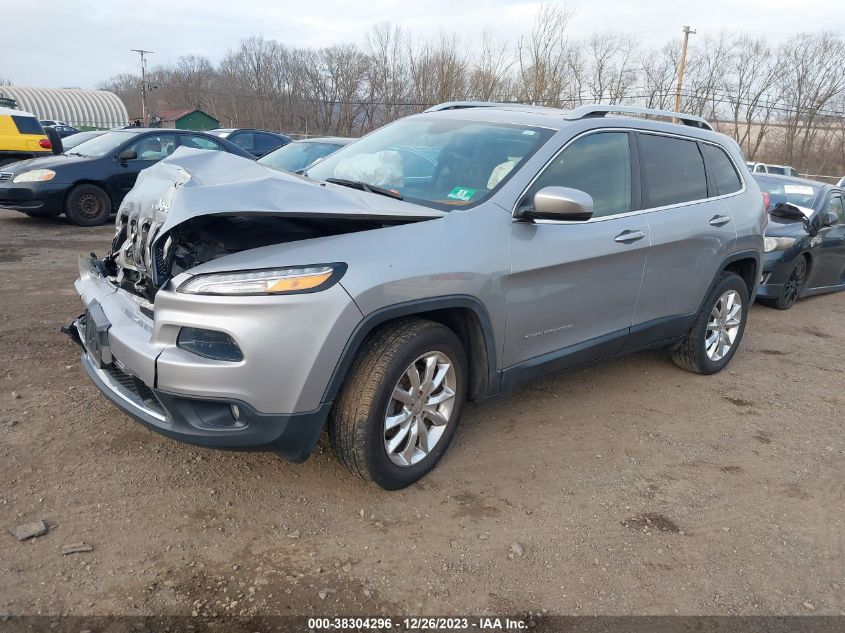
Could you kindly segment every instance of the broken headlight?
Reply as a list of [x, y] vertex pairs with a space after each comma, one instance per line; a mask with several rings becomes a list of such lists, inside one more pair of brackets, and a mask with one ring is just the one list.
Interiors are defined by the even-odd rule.
[[307, 293], [324, 290], [332, 285], [342, 276], [346, 269], [346, 264], [322, 264], [310, 266], [281, 268], [225, 273], [201, 274], [193, 277], [179, 286], [178, 292], [207, 295], [265, 295]]

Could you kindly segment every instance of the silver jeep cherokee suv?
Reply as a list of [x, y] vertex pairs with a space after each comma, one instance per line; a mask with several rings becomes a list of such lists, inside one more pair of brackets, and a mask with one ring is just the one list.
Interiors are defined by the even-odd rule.
[[765, 222], [763, 199], [735, 143], [693, 116], [618, 106], [583, 106], [571, 111], [507, 104], [449, 103], [387, 125], [309, 168], [303, 176], [285, 173], [224, 153], [182, 149], [143, 173], [119, 210], [111, 253], [82, 259], [76, 288], [86, 309], [66, 330], [83, 348], [82, 365], [96, 386], [123, 411], [164, 435], [203, 446], [270, 449], [296, 462], [308, 458], [324, 428], [339, 459], [349, 470], [390, 490], [407, 486], [434, 468], [456, 431], [464, 400], [482, 400], [544, 375], [635, 350], [664, 347], [681, 368], [708, 375], [726, 367], [738, 348], [759, 277]]

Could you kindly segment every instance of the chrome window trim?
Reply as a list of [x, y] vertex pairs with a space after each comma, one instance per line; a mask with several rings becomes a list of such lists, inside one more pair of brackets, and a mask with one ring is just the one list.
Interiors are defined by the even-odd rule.
[[[605, 132], [631, 132], [664, 136], [681, 140], [705, 143], [719, 148], [726, 154], [734, 168], [742, 184], [741, 189], [732, 193], [657, 207], [646, 208], [633, 211], [625, 212], [594, 218], [584, 221], [567, 221], [547, 219], [534, 219], [536, 224], [586, 224], [639, 215], [647, 214], [694, 205], [715, 200], [725, 199], [741, 195], [747, 191], [747, 183], [732, 156], [724, 147], [715, 142], [681, 134], [639, 129], [632, 127], [603, 127], [587, 130], [577, 135], [565, 143], [541, 168], [517, 197], [511, 212], [514, 221], [520, 221], [515, 216], [519, 203], [528, 191], [550, 165], [563, 152], [574, 142], [588, 135]], [[702, 155], [702, 161], [707, 164]]]

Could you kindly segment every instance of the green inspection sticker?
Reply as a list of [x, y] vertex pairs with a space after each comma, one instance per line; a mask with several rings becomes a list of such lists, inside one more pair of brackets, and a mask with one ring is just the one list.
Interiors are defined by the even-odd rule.
[[463, 201], [468, 201], [472, 199], [477, 190], [458, 186], [458, 187], [453, 188], [447, 196], [448, 198]]

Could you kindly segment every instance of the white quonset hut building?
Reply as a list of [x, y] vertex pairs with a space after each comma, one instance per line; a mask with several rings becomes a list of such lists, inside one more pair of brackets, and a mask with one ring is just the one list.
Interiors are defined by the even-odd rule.
[[107, 129], [126, 125], [128, 121], [128, 114], [125, 106], [117, 95], [108, 91], [65, 88], [40, 88], [13, 86], [0, 86], [0, 97], [15, 99], [18, 108], [35, 114], [38, 119], [43, 120], [47, 119], [61, 121], [73, 126], [79, 127]]

